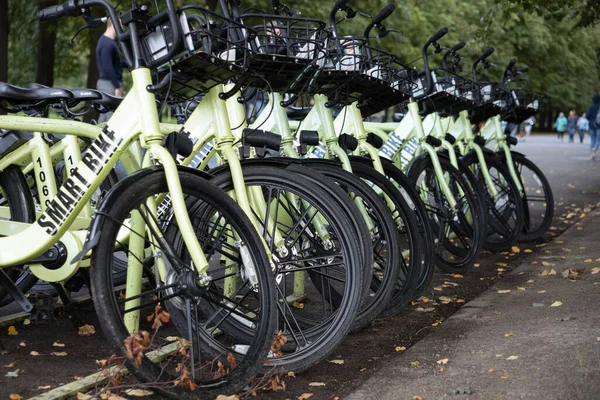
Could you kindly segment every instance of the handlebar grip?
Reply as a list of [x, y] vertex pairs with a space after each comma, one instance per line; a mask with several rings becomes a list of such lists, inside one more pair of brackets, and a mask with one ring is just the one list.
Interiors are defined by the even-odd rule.
[[336, 10], [340, 9], [345, 6], [345, 5], [351, 1], [352, 0], [337, 0], [335, 4], [334, 5], [333, 9]]
[[395, 6], [393, 4], [389, 4], [381, 10], [378, 15], [373, 18], [372, 23], [374, 25], [380, 24], [381, 22], [391, 15], [394, 10], [395, 10]]
[[512, 69], [516, 63], [518, 59], [514, 58], [513, 59], [512, 58], [506, 68], [508, 70]]
[[57, 19], [64, 16], [77, 16], [81, 14], [81, 11], [77, 5], [77, 0], [69, 0], [64, 3], [60, 5], [51, 6], [38, 11], [37, 16], [38, 20], [42, 21], [53, 20]]
[[458, 43], [450, 49], [450, 52], [454, 53], [465, 47], [465, 42], [463, 41], [461, 41]]
[[493, 48], [489, 48], [484, 51], [484, 52], [478, 59], [478, 61], [482, 61], [487, 58], [494, 53], [495, 49]]
[[520, 73], [524, 73], [528, 71], [530, 69], [527, 67], [524, 67], [517, 69], [517, 72]]
[[432, 44], [438, 41], [439, 40], [448, 33], [448, 28], [446, 27], [444, 27], [437, 32], [429, 39], [427, 43], [430, 44]]

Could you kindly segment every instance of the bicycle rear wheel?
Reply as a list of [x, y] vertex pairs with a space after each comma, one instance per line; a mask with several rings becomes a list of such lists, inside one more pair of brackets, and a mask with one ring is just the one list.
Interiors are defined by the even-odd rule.
[[[366, 241], [366, 250], [356, 251], [365, 246], [357, 233], [355, 223], [362, 223], [354, 214], [355, 207], [346, 194], [328, 179], [320, 181], [318, 173], [295, 164], [286, 166], [249, 164], [242, 167], [244, 180], [247, 190], [267, 208], [253, 207], [253, 214], [259, 224], [258, 228], [269, 248], [276, 271], [278, 315], [278, 330], [285, 339], [285, 344], [269, 356], [263, 372], [302, 371], [327, 357], [350, 331], [363, 299], [363, 290], [366, 276], [363, 252], [371, 254], [370, 241]], [[222, 169], [215, 174], [212, 182], [227, 192], [234, 190], [230, 169]], [[284, 240], [277, 244], [278, 233]], [[368, 266], [372, 268], [372, 260]]]
[[[208, 261], [207, 277], [201, 278], [193, 266], [167, 199], [156, 206], [156, 197], [169, 194], [163, 169], [149, 168], [127, 177], [113, 189], [96, 214], [94, 225], [99, 236], [98, 245], [93, 251], [91, 273], [94, 302], [99, 320], [105, 335], [134, 376], [143, 382], [150, 383], [164, 395], [174, 398], [213, 398], [220, 394], [234, 393], [244, 387], [259, 371], [265, 360], [275, 333], [275, 291], [270, 265], [261, 240], [248, 218], [229, 196], [203, 178], [198, 171], [180, 168], [179, 177], [194, 230]], [[125, 251], [128, 258], [127, 290], [119, 292], [115, 291], [113, 269], [115, 248]], [[158, 352], [164, 354], [155, 365], [150, 358]], [[169, 336], [182, 337], [171, 344]], [[237, 331], [245, 332], [242, 341]]]

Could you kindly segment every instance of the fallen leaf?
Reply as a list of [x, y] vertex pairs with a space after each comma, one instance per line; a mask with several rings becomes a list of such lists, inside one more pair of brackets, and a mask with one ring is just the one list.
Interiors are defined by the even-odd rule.
[[75, 381], [83, 379], [83, 377], [79, 376], [74, 376], [73, 378]]
[[224, 395], [220, 394], [222, 395], [218, 395], [215, 400], [239, 400], [239, 396], [235, 395], [230, 395], [228, 396]]
[[509, 337], [514, 336], [514, 333], [505, 333], [504, 335], [505, 337]]
[[595, 338], [597, 339], [596, 340], [599, 342], [600, 342], [600, 336]]
[[475, 263], [474, 266], [475, 268], [479, 268], [480, 266], [480, 264], [479, 263]]
[[443, 285], [445, 285], [457, 287], [460, 285], [454, 282], [446, 281], [445, 281]]
[[398, 352], [406, 350], [406, 347], [404, 346], [396, 346], [395, 349], [396, 352]]
[[436, 363], [439, 364], [447, 364], [449, 360], [448, 358], [444, 358], [444, 359], [437, 360]]
[[422, 396], [415, 395], [412, 400], [424, 400], [424, 397]]
[[87, 324], [80, 327], [79, 326], [78, 335], [81, 336], [90, 336], [96, 333], [95, 329], [96, 328], [92, 325]]
[[175, 336], [167, 336], [165, 339], [166, 341], [170, 342], [174, 342], [180, 339], [178, 338], [180, 337]]
[[536, 281], [534, 280], [529, 280], [525, 283], [533, 283]]
[[590, 257], [590, 259], [586, 259], [582, 262], [587, 263], [591, 263], [593, 261]]
[[575, 188], [575, 185], [574, 185], [570, 183], [568, 185], [569, 188]]
[[38, 386], [37, 389], [40, 390], [46, 390], [51, 388], [53, 386], [49, 385], [44, 385], [46, 386]]
[[555, 275], [558, 273], [553, 269], [551, 269], [548, 273], [549, 276]]
[[26, 347], [26, 343], [24, 342], [20, 342], [19, 345], [21, 347]]
[[77, 400], [85, 400], [92, 399], [92, 396], [90, 395], [79, 392], [78, 392], [76, 396]]
[[510, 356], [506, 359], [509, 360], [515, 360], [519, 358], [519, 356], [513, 355], [511, 356]]
[[422, 296], [417, 300], [424, 302], [422, 303], [429, 303], [431, 301], [428, 297]]
[[434, 307], [430, 307], [426, 308], [419, 307], [415, 309], [417, 310], [415, 311], [420, 312], [431, 312], [435, 310], [435, 308]]
[[153, 394], [153, 392], [148, 390], [138, 389], [129, 389], [124, 392], [128, 395], [136, 397], [143, 397], [148, 396]]
[[515, 253], [519, 253], [521, 251], [519, 247], [517, 246], [512, 246], [510, 250], [511, 252]]
[[600, 267], [594, 267], [593, 269], [592, 267], [591, 274], [598, 274], [600, 271]]
[[542, 303], [532, 303], [532, 306], [535, 307], [543, 307], [546, 306]]
[[316, 387], [322, 387], [326, 386], [326, 383], [322, 382], [311, 382], [310, 381], [309, 386]]
[[498, 290], [497, 293], [502, 294], [509, 293], [512, 291], [510, 290]]
[[40, 353], [36, 351], [31, 351], [30, 354], [32, 356], [40, 356]]
[[23, 322], [22, 324], [26, 326], [31, 324], [31, 322], [29, 318], [26, 318]]
[[489, 368], [487, 372], [490, 373], [494, 372], [494, 369], [493, 368]]
[[420, 365], [420, 361], [411, 361], [410, 364], [414, 366], [419, 367]]
[[15, 378], [19, 376], [19, 373], [20, 369], [15, 369], [17, 370], [7, 372], [5, 375], [6, 377], [11, 378]]
[[433, 323], [430, 325], [433, 327], [435, 327], [441, 324], [441, 321], [437, 321]]
[[536, 293], [540, 294], [546, 293], [546, 290], [541, 290]]
[[571, 280], [575, 280], [577, 279], [579, 274], [578, 271], [575, 270], [571, 268], [568, 269], [563, 271], [562, 270], [561, 276], [562, 274], [563, 278]]
[[433, 289], [436, 291], [443, 291], [443, 287], [434, 287]]
[[367, 370], [366, 366], [365, 368], [362, 368], [358, 371], [361, 372], [365, 372], [363, 371]]
[[65, 344], [61, 343], [57, 341], [53, 343], [53, 346], [56, 347], [65, 347]]
[[4, 367], [9, 368], [11, 368], [15, 366], [17, 362], [18, 361], [14, 361], [6, 365], [4, 365]]
[[296, 378], [295, 372], [293, 371], [287, 371], [289, 372], [285, 375], [289, 378]]
[[521, 291], [525, 291], [526, 289], [523, 287], [517, 287], [517, 290]]
[[13, 336], [18, 335], [18, 332], [15, 327], [15, 326], [10, 325], [8, 329], [8, 335]]
[[542, 261], [542, 265], [546, 267], [554, 266], [554, 264], [547, 261]]
[[463, 299], [458, 299], [454, 302], [459, 303], [465, 303], [465, 300]]
[[67, 352], [51, 352], [50, 354], [54, 356], [67, 356]]
[[455, 274], [450, 275], [454, 278], [464, 278], [464, 276], [460, 274], [455, 273]]
[[549, 306], [551, 307], [558, 307], [563, 305], [563, 303], [559, 301], [556, 301]]
[[526, 249], [525, 248], [524, 253], [531, 253], [534, 251], [531, 249]]
[[291, 306], [297, 309], [303, 309], [305, 307], [304, 303], [300, 303], [300, 302], [295, 301], [293, 302], [292, 302]]
[[509, 378], [509, 375], [504, 375], [500, 377], [501, 380], [505, 380]]
[[301, 394], [301, 395], [297, 397], [297, 400], [305, 400], [313, 396], [313, 393], [305, 393]]
[[336, 359], [332, 360], [327, 361], [334, 364], [340, 365], [344, 364], [344, 360], [339, 359]]
[[453, 300], [451, 298], [444, 296], [440, 296], [438, 299], [438, 301], [442, 304], [448, 304], [452, 302]]
[[438, 371], [440, 372], [444, 372], [444, 367], [440, 367]]
[[9, 396], [10, 399], [13, 400], [20, 400], [24, 398], [18, 394], [11, 393]]

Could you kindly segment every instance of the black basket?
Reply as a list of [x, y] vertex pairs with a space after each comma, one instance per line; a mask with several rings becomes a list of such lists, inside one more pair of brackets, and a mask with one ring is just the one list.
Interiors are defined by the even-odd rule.
[[508, 94], [505, 90], [502, 89], [498, 83], [492, 82], [470, 82], [471, 89], [469, 93], [468, 97], [473, 99], [475, 105], [469, 109], [469, 118], [472, 123], [476, 124], [484, 122], [492, 117], [503, 113], [507, 106]]
[[443, 116], [456, 116], [460, 111], [474, 108], [478, 102], [471, 96], [472, 85], [472, 81], [468, 80], [463, 77], [440, 68], [435, 70], [431, 71], [432, 89], [428, 95], [422, 96], [426, 86], [425, 73], [423, 70], [415, 80], [417, 87], [413, 94], [424, 114], [435, 112]]
[[358, 100], [364, 117], [404, 101], [410, 97], [415, 86], [412, 81], [413, 71], [400, 63], [393, 54], [374, 47], [369, 46], [364, 38], [350, 37], [340, 37], [330, 41], [327, 54], [320, 69], [316, 74], [311, 90], [312, 94], [323, 94], [329, 96], [331, 101], [337, 104], [348, 105]]
[[[244, 25], [206, 9], [195, 6], [185, 6], [178, 10], [179, 23], [184, 44], [184, 51], [166, 64], [158, 68], [155, 73], [157, 82], [161, 80], [167, 73], [172, 72], [171, 86], [156, 96], [165, 97], [167, 89], [172, 100], [186, 100], [197, 96], [207, 91], [218, 84], [223, 83], [241, 74], [246, 70], [248, 62], [248, 43], [255, 38], [256, 34]], [[171, 38], [171, 27], [166, 24], [160, 28], [141, 39], [146, 59], [156, 59], [166, 52]]]
[[256, 37], [248, 43], [249, 49], [248, 71], [261, 77], [247, 81], [249, 86], [267, 89], [277, 92], [295, 94], [301, 94], [305, 89], [316, 71], [316, 66], [325, 56], [324, 48], [329, 34], [325, 29], [326, 24], [321, 20], [286, 16], [262, 14], [243, 14], [241, 18], [244, 23], [256, 32]]
[[509, 89], [507, 105], [502, 115], [502, 119], [510, 123], [520, 123], [540, 112], [543, 106], [546, 96], [545, 94], [524, 89], [518, 88], [514, 89]]

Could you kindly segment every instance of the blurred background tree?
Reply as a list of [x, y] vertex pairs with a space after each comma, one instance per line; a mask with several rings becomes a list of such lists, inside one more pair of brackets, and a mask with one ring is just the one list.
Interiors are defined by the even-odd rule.
[[[391, 2], [397, 9], [386, 22], [386, 26], [402, 30], [404, 35], [392, 34], [373, 43], [398, 55], [403, 62], [417, 68], [422, 68], [421, 47], [430, 36], [445, 25], [451, 31], [441, 42], [449, 46], [463, 39], [467, 45], [461, 52], [466, 59], [473, 59], [487, 47], [493, 47], [497, 50], [490, 60], [496, 65], [483, 73], [482, 78], [498, 79], [510, 58], [518, 58], [520, 66], [530, 67], [522, 86], [547, 93], [550, 100], [542, 120], [552, 120], [557, 112], [574, 109], [579, 113], [586, 111], [593, 94], [600, 91], [600, 29], [597, 22], [600, 17], [600, 0], [353, 0], [350, 5], [374, 14]], [[68, 87], [94, 87], [97, 77], [95, 45], [103, 30], [84, 31], [71, 45], [71, 37], [84, 22], [81, 18], [63, 18], [53, 23], [38, 23], [34, 15], [40, 7], [58, 3], [60, 0], [0, 0], [0, 79], [4, 80], [7, 72], [8, 81], [21, 86], [34, 81]], [[288, 0], [287, 5], [302, 11], [302, 15], [326, 19], [333, 4], [333, 0], [315, 2], [314, 0]], [[362, 16], [341, 23], [340, 29], [343, 34], [361, 34], [369, 19]], [[256, 7], [268, 11], [270, 7], [270, 0], [242, 0], [242, 8]], [[175, 0], [179, 5], [193, 3], [215, 9], [218, 0]], [[153, 11], [155, 0], [144, 0], [137, 3], [147, 3]], [[434, 65], [440, 62], [440, 56], [434, 56], [431, 61]], [[464, 62], [465, 74], [470, 72], [469, 62]], [[124, 0], [121, 8], [131, 3]], [[2, 18], [8, 14], [8, 21]]]

